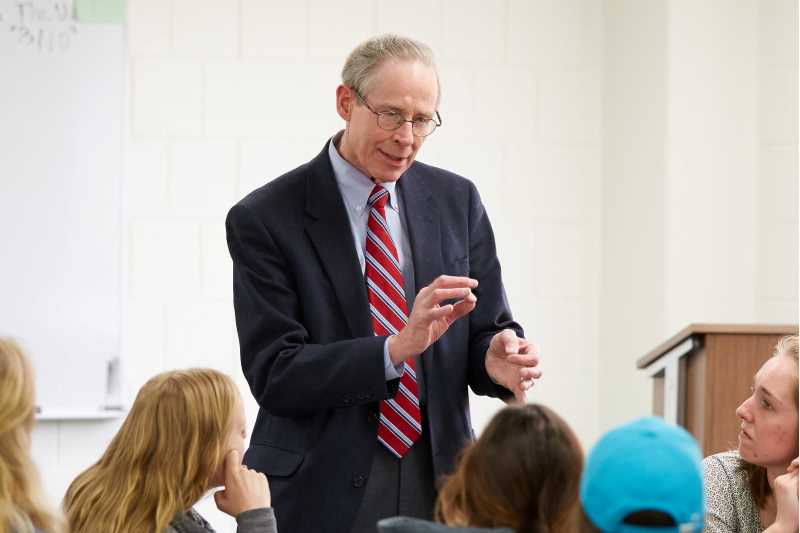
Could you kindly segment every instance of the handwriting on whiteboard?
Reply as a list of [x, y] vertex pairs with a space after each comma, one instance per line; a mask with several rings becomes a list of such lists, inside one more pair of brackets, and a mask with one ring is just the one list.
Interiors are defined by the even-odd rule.
[[36, 51], [44, 53], [53, 53], [64, 52], [69, 49], [78, 33], [78, 27], [72, 15], [72, 1], [17, 1], [0, 3], [0, 32], [6, 32], [17, 45]]

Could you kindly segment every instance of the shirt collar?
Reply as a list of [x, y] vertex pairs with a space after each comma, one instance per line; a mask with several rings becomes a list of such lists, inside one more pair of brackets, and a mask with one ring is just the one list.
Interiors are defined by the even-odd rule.
[[[342, 131], [331, 137], [328, 149], [329, 157], [337, 183], [347, 206], [360, 212], [365, 210], [370, 193], [376, 184], [371, 179], [343, 158], [336, 147], [336, 143], [342, 138]], [[392, 181], [381, 184], [389, 193], [389, 207], [398, 212], [398, 201], [395, 193], [397, 181]]]

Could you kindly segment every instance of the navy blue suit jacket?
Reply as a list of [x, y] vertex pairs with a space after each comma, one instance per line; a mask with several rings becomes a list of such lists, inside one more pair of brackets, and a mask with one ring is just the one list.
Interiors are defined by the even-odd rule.
[[[279, 531], [289, 533], [315, 532], [348, 533], [364, 493], [375, 447], [379, 402], [395, 394], [399, 380], [385, 381], [383, 352], [384, 338], [373, 335], [365, 285], [345, 207], [331, 168], [327, 146], [315, 159], [250, 193], [230, 210], [226, 222], [227, 240], [234, 267], [234, 302], [243, 371], [260, 408], [244, 463], [268, 475]], [[474, 436], [470, 421], [467, 386], [478, 394], [506, 398], [511, 393], [490, 381], [483, 361], [492, 335], [506, 327], [524, 333], [513, 320], [506, 301], [492, 229], [473, 183], [452, 173], [416, 161], [398, 181], [405, 210], [417, 288], [425, 287], [441, 274], [470, 276], [479, 280], [476, 309], [450, 326], [445, 335], [422, 355], [427, 417], [434, 471], [437, 477], [452, 470], [457, 452]]]

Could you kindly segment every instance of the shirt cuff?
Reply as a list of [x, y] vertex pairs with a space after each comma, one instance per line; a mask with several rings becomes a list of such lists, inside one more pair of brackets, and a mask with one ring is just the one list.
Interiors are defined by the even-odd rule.
[[385, 378], [387, 382], [394, 379], [399, 379], [402, 375], [404, 371], [404, 367], [405, 363], [401, 363], [396, 366], [392, 364], [389, 352], [389, 337], [387, 337], [384, 344], [384, 358]]

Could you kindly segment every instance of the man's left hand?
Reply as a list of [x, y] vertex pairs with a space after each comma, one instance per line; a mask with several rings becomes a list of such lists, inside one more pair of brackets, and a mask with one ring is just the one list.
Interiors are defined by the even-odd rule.
[[516, 402], [524, 403], [526, 398], [526, 391], [533, 386], [534, 380], [540, 378], [542, 373], [538, 367], [539, 361], [538, 347], [525, 339], [519, 338], [513, 330], [507, 329], [494, 335], [485, 356], [485, 366], [489, 375], [495, 382], [511, 391], [514, 395]]

